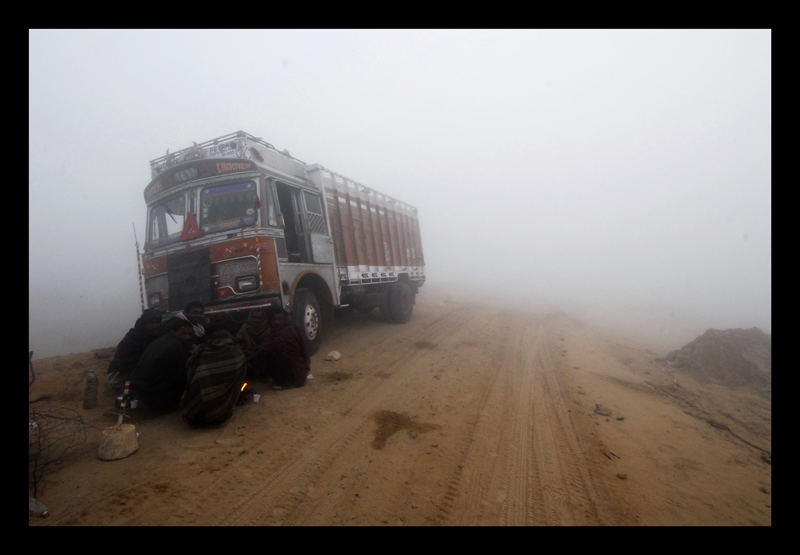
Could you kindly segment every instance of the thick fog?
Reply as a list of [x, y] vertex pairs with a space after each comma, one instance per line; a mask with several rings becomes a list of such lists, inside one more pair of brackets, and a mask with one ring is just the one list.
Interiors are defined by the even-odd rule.
[[149, 160], [237, 130], [245, 130], [308, 163], [317, 163], [418, 207], [428, 281], [421, 294], [455, 290], [481, 302], [543, 310], [561, 308], [582, 317], [615, 320], [665, 336], [679, 329], [675, 342], [707, 328], [758, 327], [771, 334], [771, 33], [763, 30], [91, 30], [29, 31], [29, 346], [37, 358], [116, 345], [141, 312], [136, 245], [143, 246], [146, 210], [142, 192], [150, 179]]

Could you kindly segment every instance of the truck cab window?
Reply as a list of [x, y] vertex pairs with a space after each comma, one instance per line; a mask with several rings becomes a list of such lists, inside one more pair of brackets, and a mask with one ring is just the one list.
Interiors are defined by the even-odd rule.
[[305, 203], [309, 226], [309, 231], [315, 233], [327, 234], [327, 228], [325, 224], [321, 198], [316, 194], [308, 191], [304, 191]]
[[255, 181], [245, 181], [214, 186], [204, 188], [200, 194], [200, 225], [204, 233], [220, 231], [245, 226], [255, 225], [258, 221], [260, 202]]
[[280, 225], [276, 212], [276, 204], [272, 190], [272, 184], [270, 180], [265, 180], [264, 192], [266, 204], [267, 224], [276, 227]]
[[185, 193], [171, 198], [153, 206], [151, 213], [150, 234], [150, 241], [155, 246], [161, 246], [178, 240], [183, 230], [185, 222]]

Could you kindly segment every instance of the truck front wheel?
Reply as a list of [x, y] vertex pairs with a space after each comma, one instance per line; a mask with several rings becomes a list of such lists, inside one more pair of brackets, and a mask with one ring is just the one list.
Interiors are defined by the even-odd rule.
[[309, 348], [309, 353], [314, 354], [319, 347], [322, 337], [322, 314], [316, 296], [312, 290], [308, 289], [298, 289], [295, 294], [295, 299], [293, 305], [292, 316], [294, 322], [301, 331]]

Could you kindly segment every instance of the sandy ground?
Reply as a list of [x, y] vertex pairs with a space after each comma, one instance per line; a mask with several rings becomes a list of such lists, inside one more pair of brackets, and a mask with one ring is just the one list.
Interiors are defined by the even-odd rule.
[[[683, 374], [663, 370], [655, 359], [666, 352], [561, 314], [538, 314], [504, 308], [477, 308], [471, 303], [426, 292], [420, 295], [412, 320], [404, 326], [382, 322], [376, 315], [340, 313], [336, 327], [312, 361], [313, 377], [304, 388], [277, 392], [255, 383], [261, 402], [238, 406], [228, 423], [209, 429], [190, 429], [176, 412], [159, 416], [133, 411], [130, 421], [139, 431], [139, 449], [124, 460], [104, 461], [95, 456], [102, 431], [116, 423], [110, 393], [102, 386], [97, 409], [81, 408], [84, 378], [90, 367], [104, 375], [108, 360], [96, 352], [33, 360], [37, 378], [30, 390], [31, 399], [47, 393], [52, 398], [30, 405], [40, 411], [69, 408], [79, 415], [87, 434], [85, 442], [44, 475], [36, 493], [50, 511], [46, 519], [29, 512], [30, 526], [109, 525], [350, 525], [354, 526], [771, 525], [771, 402], [747, 390], [700, 384]], [[338, 362], [324, 360], [331, 349], [342, 353]]]

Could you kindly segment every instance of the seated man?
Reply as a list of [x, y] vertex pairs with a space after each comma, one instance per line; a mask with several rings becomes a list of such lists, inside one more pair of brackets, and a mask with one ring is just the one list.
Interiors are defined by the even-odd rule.
[[[250, 311], [246, 322], [242, 324], [236, 335], [236, 338], [241, 346], [246, 357], [250, 358], [264, 342], [269, 330], [269, 324], [267, 310], [260, 308]], [[264, 377], [258, 375], [252, 361], [248, 360], [248, 372], [247, 377], [250, 379], [256, 379]]]
[[147, 346], [159, 336], [162, 330], [162, 312], [157, 309], [146, 309], [122, 339], [117, 346], [112, 360], [107, 370], [107, 374], [109, 386], [114, 393], [118, 395], [122, 392], [125, 381], [130, 379], [131, 374]]
[[223, 422], [230, 416], [241, 392], [247, 367], [245, 356], [235, 339], [227, 330], [221, 328], [214, 331], [209, 330], [202, 344], [192, 353], [187, 364], [187, 384], [180, 402], [183, 417], [190, 425], [197, 426], [215, 424]]
[[280, 311], [275, 314], [273, 322], [261, 346], [252, 357], [257, 374], [272, 379], [274, 389], [284, 389], [304, 386], [310, 370], [310, 357], [303, 337], [301, 333], [292, 321], [290, 315], [287, 311]]
[[189, 357], [193, 334], [191, 322], [177, 318], [174, 318], [167, 323], [167, 332], [151, 343], [144, 351], [131, 376], [131, 386], [132, 394], [143, 403], [145, 407], [158, 410], [170, 410], [178, 408], [181, 396], [186, 384], [186, 363]]
[[193, 330], [193, 344], [200, 344], [205, 334], [205, 327], [207, 323], [205, 316], [205, 309], [203, 304], [197, 300], [187, 303], [184, 309], [176, 314], [176, 317], [187, 321], [191, 323]]

